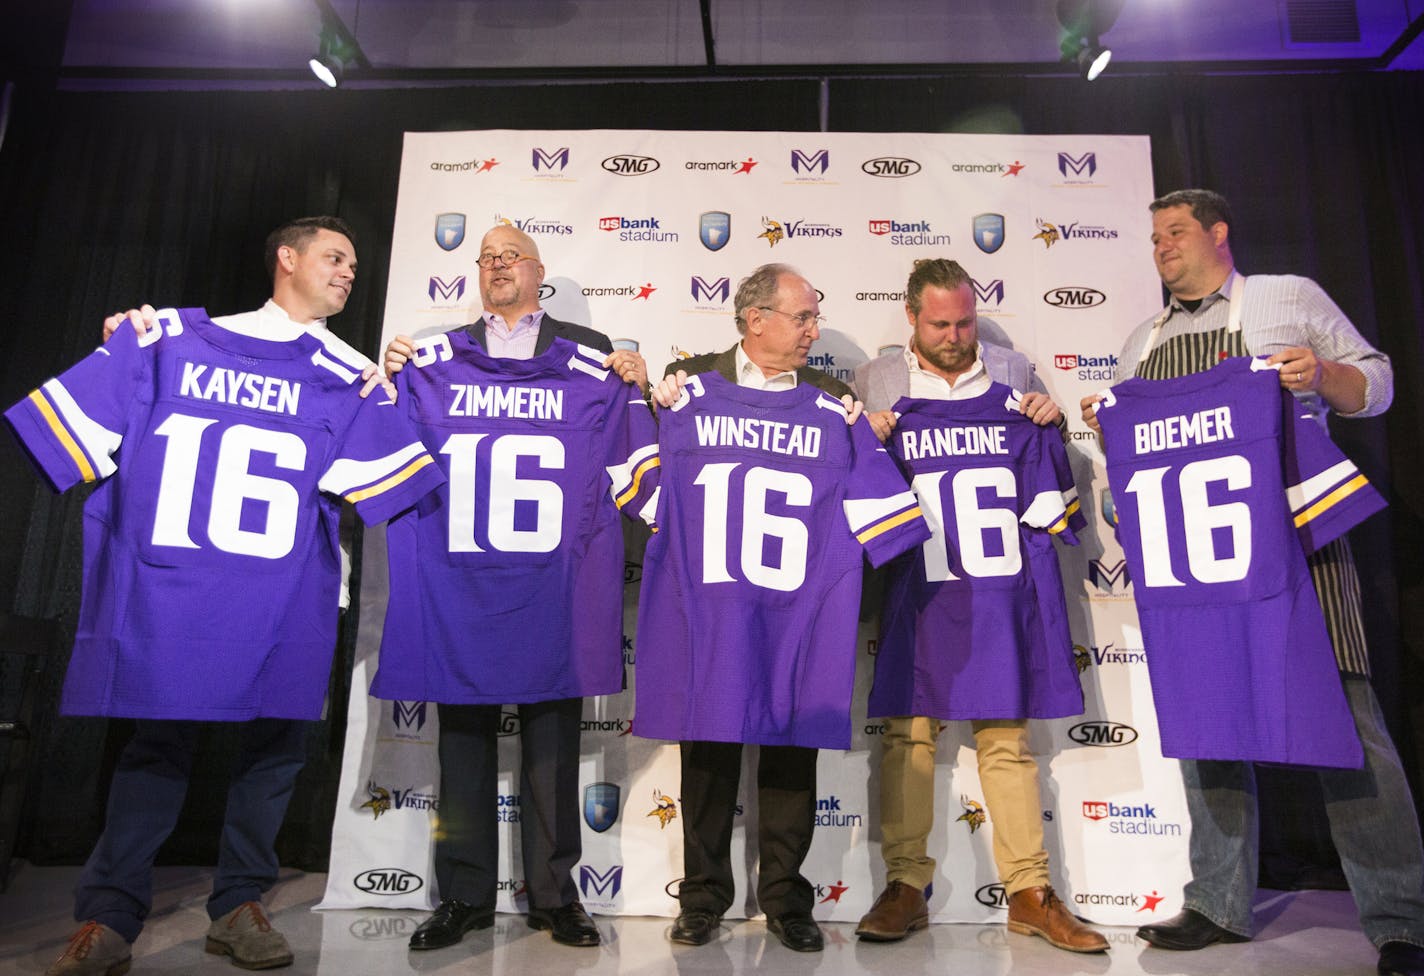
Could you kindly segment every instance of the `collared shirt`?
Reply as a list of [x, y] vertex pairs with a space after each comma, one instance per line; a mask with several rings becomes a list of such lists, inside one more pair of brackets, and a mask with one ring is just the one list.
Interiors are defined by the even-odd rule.
[[326, 348], [345, 361], [369, 365], [371, 361], [329, 330], [324, 317], [307, 324], [297, 323], [271, 298], [260, 308], [249, 312], [211, 318], [214, 323], [230, 331], [243, 335], [270, 341], [289, 341], [305, 333], [311, 334], [322, 342]]
[[[1393, 399], [1393, 373], [1389, 358], [1371, 346], [1320, 286], [1311, 279], [1290, 275], [1246, 275], [1242, 302], [1241, 327], [1244, 344], [1251, 355], [1265, 357], [1290, 347], [1309, 347], [1319, 358], [1347, 364], [1359, 369], [1366, 380], [1365, 405], [1360, 411], [1342, 416], [1373, 416], [1383, 412]], [[1217, 290], [1205, 297], [1195, 313], [1187, 311], [1174, 296], [1169, 303], [1158, 343], [1179, 335], [1215, 331], [1228, 325], [1230, 285], [1238, 273], [1234, 269]], [[1155, 315], [1134, 330], [1122, 349], [1116, 378], [1118, 382], [1134, 376], [1156, 319]], [[1322, 424], [1330, 408], [1318, 394], [1296, 394], [1298, 401]]]
[[492, 357], [525, 360], [532, 358], [536, 347], [540, 326], [545, 313], [544, 309], [540, 308], [519, 318], [511, 328], [503, 317], [493, 312], [485, 311], [487, 351]]
[[765, 375], [761, 368], [754, 363], [746, 356], [742, 345], [739, 341], [735, 349], [736, 371], [738, 385], [749, 388], [776, 391], [793, 389], [797, 384], [797, 376], [795, 371], [784, 371], [769, 377]]
[[927, 371], [920, 366], [918, 356], [914, 349], [913, 340], [904, 347], [903, 354], [909, 370], [909, 395], [913, 398], [923, 399], [956, 400], [967, 399], [979, 396], [988, 391], [992, 381], [984, 366], [982, 344], [976, 342], [976, 353], [974, 363], [952, 383], [940, 375]]

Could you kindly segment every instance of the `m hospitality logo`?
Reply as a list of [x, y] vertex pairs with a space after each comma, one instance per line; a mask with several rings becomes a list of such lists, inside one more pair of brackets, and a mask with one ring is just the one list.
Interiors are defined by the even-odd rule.
[[838, 185], [835, 181], [829, 180], [826, 175], [830, 167], [830, 159], [829, 150], [823, 148], [809, 151], [793, 148], [790, 153], [790, 167], [794, 178], [788, 183], [822, 185], [827, 186]]
[[660, 829], [664, 829], [678, 817], [675, 798], [661, 792], [658, 788], [653, 787], [654, 808], [646, 813], [646, 817], [655, 817], [659, 821]]
[[433, 161], [430, 165], [431, 170], [437, 172], [452, 173], [456, 172], [467, 173], [482, 173], [491, 172], [500, 162], [492, 157], [484, 159], [476, 158], [468, 160], [453, 162]]
[[818, 798], [816, 802], [815, 827], [859, 827], [863, 825], [863, 815], [842, 808], [843, 798], [833, 794], [829, 796]]
[[818, 899], [816, 904], [839, 904], [841, 898], [850, 888], [840, 878], [833, 884], [827, 884], [815, 883], [814, 888], [814, 897]]
[[1057, 155], [1057, 168], [1063, 181], [1055, 185], [1067, 187], [1087, 187], [1100, 188], [1106, 185], [1096, 180], [1098, 165], [1095, 151], [1088, 151], [1077, 155], [1059, 151]]
[[1120, 359], [1115, 354], [1109, 354], [1096, 356], [1080, 354], [1055, 354], [1054, 365], [1059, 370], [1075, 373], [1077, 379], [1085, 381], [1112, 381], [1116, 374]]
[[970, 278], [976, 299], [976, 312], [980, 314], [1002, 315], [1005, 302], [1005, 287], [1003, 279], [994, 279], [985, 283], [981, 283], [976, 279]]
[[606, 216], [599, 219], [599, 230], [618, 234], [617, 240], [625, 242], [676, 243], [680, 240], [677, 232], [662, 229], [660, 219], [656, 217], [642, 217]]
[[694, 311], [725, 313], [727, 303], [730, 297], [730, 279], [725, 276], [710, 280], [693, 274], [690, 278], [690, 288]]
[[579, 870], [579, 886], [585, 905], [600, 908], [611, 909], [616, 907], [616, 900], [622, 888], [623, 865], [612, 865], [601, 871], [590, 864], [581, 864]]
[[868, 175], [880, 178], [902, 178], [915, 175], [921, 172], [922, 166], [918, 161], [904, 157], [894, 157], [886, 156], [865, 160], [861, 165], [861, 170]]
[[373, 820], [377, 820], [385, 813], [396, 810], [438, 811], [438, 794], [419, 791], [412, 787], [400, 788], [389, 788], [379, 785], [373, 780], [367, 783], [368, 800], [360, 805], [360, 809], [368, 809], [372, 812]]
[[1103, 559], [1090, 559], [1086, 572], [1086, 587], [1089, 597], [1093, 599], [1124, 599], [1131, 598], [1131, 577], [1125, 558], [1114, 561]]
[[1102, 225], [1092, 225], [1079, 222], [1065, 223], [1055, 223], [1036, 218], [1037, 231], [1031, 239], [1043, 241], [1045, 248], [1051, 248], [1061, 241], [1084, 242], [1116, 240], [1119, 235], [1118, 230]]
[[1110, 834], [1128, 836], [1181, 837], [1183, 832], [1181, 823], [1161, 821], [1154, 805], [1150, 803], [1130, 804], [1120, 804], [1110, 801], [1082, 801], [1082, 814], [1086, 820], [1096, 823], [1105, 823]]
[[929, 222], [924, 220], [903, 222], [890, 219], [868, 219], [868, 230], [871, 235], [885, 239], [892, 245], [901, 246], [922, 246], [949, 245], [951, 241], [950, 235], [934, 233]]
[[584, 297], [628, 297], [631, 301], [642, 300], [648, 300], [657, 288], [648, 282], [641, 285], [605, 286], [594, 286], [582, 288], [581, 291]]
[[537, 180], [543, 182], [577, 182], [574, 178], [564, 175], [570, 160], [570, 147], [561, 147], [550, 150], [534, 146], [531, 152], [531, 165], [534, 174], [525, 180]]
[[411, 701], [393, 700], [392, 705], [391, 719], [397, 738], [419, 739], [427, 720], [428, 703], [424, 701]]
[[733, 160], [685, 161], [684, 166], [685, 170], [703, 172], [718, 172], [729, 173], [733, 175], [749, 175], [758, 162], [750, 156], [746, 159], [741, 161]]
[[541, 235], [546, 236], [568, 236], [574, 234], [574, 226], [561, 220], [538, 217], [509, 218], [496, 213], [493, 218], [495, 223], [513, 226], [531, 236]]
[[633, 154], [619, 154], [603, 159], [600, 164], [602, 169], [613, 174], [623, 176], [641, 176], [657, 171], [660, 167], [660, 162], [656, 158]]
[[1078, 892], [1073, 895], [1073, 902], [1077, 905], [1087, 907], [1096, 906], [1133, 907], [1137, 912], [1146, 911], [1154, 912], [1164, 898], [1154, 889], [1150, 895], [1140, 895], [1133, 893]]
[[455, 307], [462, 301], [466, 288], [466, 276], [462, 275], [454, 276], [449, 279], [431, 275], [429, 279], [427, 294], [435, 307]]

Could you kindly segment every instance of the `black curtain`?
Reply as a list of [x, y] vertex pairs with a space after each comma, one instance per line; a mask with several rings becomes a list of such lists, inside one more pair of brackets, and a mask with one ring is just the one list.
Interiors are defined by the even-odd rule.
[[[1102, 78], [1090, 85], [1073, 78], [952, 78], [799, 80], [521, 86], [368, 92], [95, 94], [18, 91], [0, 161], [0, 304], [9, 326], [0, 331], [0, 401], [7, 405], [93, 347], [102, 315], [145, 298], [167, 304], [206, 304], [215, 315], [255, 307], [269, 294], [259, 254], [265, 232], [291, 215], [336, 212], [355, 227], [362, 273], [351, 302], [333, 326], [354, 345], [373, 353], [384, 296], [402, 131], [504, 128], [818, 129], [823, 97], [831, 130], [1148, 134], [1157, 192], [1200, 184], [1225, 192], [1238, 212], [1232, 239], [1243, 271], [1301, 273], [1318, 279], [1367, 337], [1394, 357], [1397, 400], [1384, 419], [1334, 423], [1336, 438], [1390, 496], [1391, 510], [1355, 533], [1377, 688], [1416, 789], [1424, 730], [1424, 519], [1424, 474], [1409, 459], [1424, 438], [1421, 332], [1424, 315], [1424, 180], [1424, 77], [1417, 72], [1309, 76]], [[104, 786], [125, 723], [53, 717], [62, 667], [44, 678], [40, 735], [20, 852], [40, 862], [83, 859], [101, 822]], [[40, 488], [7, 438], [0, 446], [0, 606], [72, 623], [78, 602], [78, 492], [57, 498]], [[329, 720], [317, 726], [312, 755], [280, 842], [284, 863], [324, 868], [345, 711], [347, 652], [337, 660]], [[1262, 826], [1284, 853], [1329, 851], [1309, 779], [1287, 777], [1268, 792]], [[228, 745], [219, 733], [165, 858], [211, 862]]]

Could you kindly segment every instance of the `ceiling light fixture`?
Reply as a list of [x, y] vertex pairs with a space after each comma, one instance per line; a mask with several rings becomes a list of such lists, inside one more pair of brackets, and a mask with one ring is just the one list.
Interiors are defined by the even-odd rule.
[[[348, 67], [354, 63], [360, 67], [369, 69], [370, 65], [354, 36], [348, 29], [328, 0], [313, 0], [321, 16], [321, 27], [317, 52], [308, 62], [310, 70], [326, 87], [335, 88], [340, 84]], [[356, 11], [359, 18], [359, 3]]]
[[1112, 27], [1121, 12], [1124, 0], [1058, 0], [1056, 7], [1058, 21], [1062, 28], [1060, 50], [1063, 62], [1075, 65], [1080, 75], [1088, 81], [1096, 79], [1105, 69], [1111, 60], [1112, 51], [1101, 43], [1100, 37]]

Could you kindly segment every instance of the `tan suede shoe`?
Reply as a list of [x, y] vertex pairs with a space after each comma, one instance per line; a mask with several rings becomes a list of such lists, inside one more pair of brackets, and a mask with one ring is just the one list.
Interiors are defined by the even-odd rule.
[[131, 963], [131, 947], [118, 932], [93, 920], [84, 923], [71, 938], [65, 952], [45, 972], [45, 976], [121, 976], [129, 971]]
[[856, 930], [857, 936], [868, 941], [896, 941], [904, 938], [912, 931], [925, 928], [928, 924], [927, 904], [922, 890], [897, 880], [890, 882], [876, 900], [872, 908], [861, 920]]
[[246, 969], [267, 969], [290, 965], [294, 957], [285, 937], [271, 926], [259, 902], [249, 900], [211, 923], [207, 936], [205, 950], [210, 953], [229, 956], [233, 964]]
[[1100, 952], [1109, 950], [1109, 944], [1103, 936], [1080, 921], [1068, 911], [1051, 887], [1042, 886], [1019, 890], [1009, 897], [1009, 915], [1007, 925], [1010, 931], [1021, 934], [1039, 936], [1058, 948], [1076, 952]]

